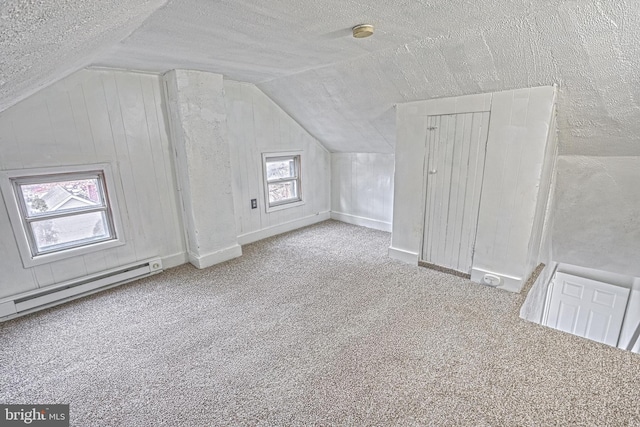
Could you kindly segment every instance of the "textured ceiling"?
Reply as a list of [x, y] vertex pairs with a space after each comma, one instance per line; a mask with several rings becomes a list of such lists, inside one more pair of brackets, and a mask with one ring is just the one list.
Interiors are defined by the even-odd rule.
[[[4, 108], [47, 84], [83, 66], [94, 65], [163, 72], [177, 67], [213, 71], [235, 80], [254, 82], [332, 151], [361, 152], [392, 152], [395, 144], [394, 104], [401, 102], [559, 83], [558, 117], [561, 154], [608, 155], [640, 155], [640, 3], [636, 0], [581, 1], [445, 0], [325, 0], [291, 1], [204, 0], [134, 1], [73, 0], [64, 2], [6, 1], [0, 7], [0, 46], [2, 50], [0, 78], [0, 108]], [[350, 26], [365, 22], [376, 25], [374, 37], [356, 40], [350, 36]]]

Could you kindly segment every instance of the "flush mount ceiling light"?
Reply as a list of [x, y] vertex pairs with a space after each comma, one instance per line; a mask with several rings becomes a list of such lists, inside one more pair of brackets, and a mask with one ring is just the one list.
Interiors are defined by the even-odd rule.
[[361, 24], [352, 28], [354, 38], [364, 38], [368, 37], [372, 35], [374, 31], [374, 29], [373, 25], [367, 24]]

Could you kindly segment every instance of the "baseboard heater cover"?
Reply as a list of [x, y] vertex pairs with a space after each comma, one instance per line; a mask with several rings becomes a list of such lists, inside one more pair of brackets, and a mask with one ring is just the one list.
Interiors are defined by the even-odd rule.
[[119, 285], [161, 272], [163, 268], [161, 259], [157, 258], [109, 270], [58, 284], [45, 288], [27, 292], [0, 300], [0, 322], [46, 308], [105, 289]]

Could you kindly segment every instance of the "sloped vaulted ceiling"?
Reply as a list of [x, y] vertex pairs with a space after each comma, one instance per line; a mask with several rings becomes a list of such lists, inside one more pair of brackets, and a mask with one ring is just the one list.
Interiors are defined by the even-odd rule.
[[[0, 107], [4, 108], [80, 67], [94, 65], [161, 72], [178, 67], [222, 73], [228, 78], [255, 83], [332, 151], [359, 152], [393, 152], [395, 141], [395, 113], [392, 106], [400, 102], [552, 84], [560, 85], [558, 111], [561, 154], [608, 155], [640, 155], [640, 2], [633, 0], [582, 1], [444, 0], [332, 0], [286, 1], [209, 0], [129, 1], [73, 0], [62, 2], [9, 0], [0, 7], [1, 41]], [[364, 22], [374, 24], [377, 33], [367, 39], [351, 38], [350, 27]]]

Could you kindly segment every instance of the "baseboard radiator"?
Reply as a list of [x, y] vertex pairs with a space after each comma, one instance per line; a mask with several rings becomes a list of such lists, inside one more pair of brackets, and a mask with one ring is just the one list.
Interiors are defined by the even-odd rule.
[[162, 259], [156, 258], [109, 270], [39, 289], [0, 299], [0, 322], [4, 321], [53, 306], [138, 279], [163, 271]]

